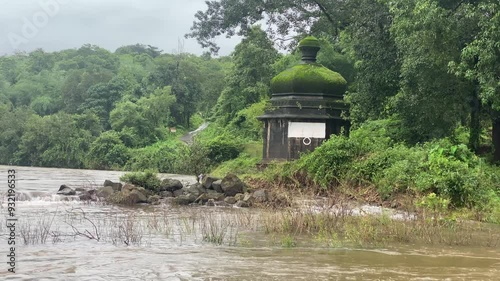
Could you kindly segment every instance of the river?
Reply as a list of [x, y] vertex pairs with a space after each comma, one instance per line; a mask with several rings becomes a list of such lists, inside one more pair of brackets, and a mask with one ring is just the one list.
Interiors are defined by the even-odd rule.
[[[238, 230], [228, 226], [223, 245], [216, 245], [203, 239], [207, 220], [222, 221], [231, 216], [244, 220], [258, 214], [258, 210], [215, 207], [174, 207], [166, 205], [128, 208], [112, 206], [101, 203], [82, 203], [76, 198], [64, 198], [55, 194], [61, 184], [89, 187], [101, 185], [105, 179], [118, 181], [123, 172], [0, 166], [2, 228], [0, 226], [0, 280], [7, 280], [500, 280], [500, 253], [497, 248], [429, 246], [421, 245], [395, 245], [391, 247], [363, 249], [357, 248], [333, 248], [310, 246], [283, 248], [257, 229]], [[16, 204], [16, 273], [8, 273], [9, 234], [5, 224], [7, 217], [7, 202], [5, 198], [8, 169], [16, 169], [18, 200]], [[194, 181], [194, 177], [175, 175], [161, 175], [176, 178], [186, 183]], [[50, 228], [44, 241], [35, 233]]]

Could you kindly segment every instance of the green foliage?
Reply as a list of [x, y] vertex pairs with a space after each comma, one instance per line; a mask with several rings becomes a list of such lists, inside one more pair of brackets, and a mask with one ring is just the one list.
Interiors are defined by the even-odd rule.
[[196, 129], [200, 127], [205, 121], [202, 116], [198, 113], [193, 115], [192, 115], [190, 119], [191, 128]]
[[257, 165], [260, 161], [262, 157], [254, 157], [249, 155], [245, 153], [241, 153], [238, 158], [233, 159], [222, 163], [213, 170], [210, 174], [219, 177], [223, 177], [230, 173], [243, 177], [246, 175], [255, 175], [257, 172]]
[[224, 130], [232, 132], [232, 134], [239, 137], [239, 138], [251, 140], [261, 140], [263, 131], [263, 127], [262, 122], [257, 119], [257, 117], [263, 115], [265, 111], [269, 104], [267, 98], [246, 108], [238, 112], [233, 120], [231, 120]]
[[120, 169], [123, 167], [130, 157], [128, 149], [122, 142], [118, 133], [113, 131], [107, 131], [102, 134], [91, 144], [89, 152], [87, 157], [86, 166], [92, 169]]
[[59, 167], [82, 168], [85, 157], [94, 138], [91, 132], [82, 127], [76, 116], [63, 113], [41, 117], [34, 115], [28, 120], [19, 144], [19, 149], [14, 155], [15, 162], [21, 165], [30, 165], [50, 167]]
[[234, 118], [237, 112], [270, 96], [269, 86], [271, 79], [274, 75], [274, 70], [272, 65], [278, 58], [278, 52], [274, 48], [273, 43], [259, 27], [253, 27], [245, 38], [236, 47], [232, 57], [235, 66], [231, 69], [231, 74], [227, 76], [226, 81], [227, 85], [222, 92], [217, 102], [215, 115], [224, 125]]
[[372, 186], [376, 187], [381, 197], [387, 199], [402, 193], [418, 195], [434, 193], [444, 200], [449, 200], [449, 206], [455, 208], [467, 207], [482, 210], [494, 210], [497, 206], [500, 193], [498, 178], [499, 169], [488, 165], [481, 159], [476, 156], [463, 144], [454, 144], [446, 139], [409, 147], [404, 144], [392, 141], [391, 134], [391, 122], [378, 122], [371, 122], [352, 132], [349, 139], [343, 136], [334, 136], [313, 152], [304, 156], [295, 164], [297, 168], [305, 170], [313, 180], [325, 188], [329, 188], [341, 184], [350, 184]]
[[148, 190], [154, 191], [158, 191], [161, 182], [156, 173], [152, 171], [146, 171], [144, 172], [127, 173], [121, 177], [120, 178], [121, 181], [132, 184], [138, 186], [143, 187]]
[[244, 148], [238, 143], [231, 139], [228, 139], [223, 136], [218, 137], [213, 139], [203, 144], [207, 149], [207, 157], [216, 164], [236, 158]]
[[138, 171], [149, 170], [155, 170], [162, 173], [185, 173], [185, 155], [189, 153], [189, 149], [185, 144], [178, 140], [172, 139], [168, 139], [168, 140], [156, 143], [146, 147], [134, 149], [130, 152], [131, 156], [125, 166], [126, 170]]

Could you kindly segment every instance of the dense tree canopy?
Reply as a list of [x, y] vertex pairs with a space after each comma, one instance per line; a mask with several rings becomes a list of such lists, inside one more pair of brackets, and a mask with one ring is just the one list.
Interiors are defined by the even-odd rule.
[[347, 98], [351, 103], [351, 119], [356, 127], [369, 119], [391, 118], [400, 124], [399, 137], [412, 144], [451, 135], [458, 126], [466, 126], [470, 132], [469, 147], [478, 152], [481, 145], [481, 137], [492, 125], [492, 142], [495, 148], [495, 159], [500, 161], [500, 123], [498, 103], [500, 99], [499, 86], [499, 3], [493, 0], [464, 1], [458, 0], [417, 0], [377, 1], [361, 0], [339, 1], [310, 0], [286, 1], [277, 0], [255, 1], [222, 0], [218, 1], [207, 1], [207, 10], [198, 12], [188, 37], [196, 38], [200, 44], [216, 53], [218, 48], [213, 39], [219, 36], [247, 35], [252, 32], [252, 25], [264, 21], [267, 25], [267, 35], [280, 45], [294, 46], [297, 40], [308, 33], [325, 38], [354, 63], [356, 73], [350, 85]]

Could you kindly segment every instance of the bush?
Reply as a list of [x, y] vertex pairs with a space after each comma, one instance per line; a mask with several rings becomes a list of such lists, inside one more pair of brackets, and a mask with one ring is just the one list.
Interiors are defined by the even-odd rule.
[[223, 177], [228, 174], [235, 174], [241, 176], [247, 174], [252, 174], [257, 173], [257, 165], [261, 159], [260, 157], [252, 157], [247, 154], [242, 153], [238, 158], [231, 160], [225, 162], [218, 166], [215, 170], [211, 172], [212, 175], [220, 177]]
[[155, 172], [151, 171], [146, 171], [144, 172], [140, 172], [128, 173], [119, 178], [121, 179], [120, 180], [124, 182], [128, 183], [145, 188], [145, 189], [153, 191], [157, 191], [159, 189], [161, 181], [160, 180]]
[[396, 132], [391, 121], [380, 120], [373, 122], [369, 122], [351, 132], [350, 138], [342, 136], [333, 136], [314, 151], [303, 156], [285, 170], [268, 171], [268, 173], [280, 173], [293, 180], [294, 172], [303, 171], [317, 184], [324, 188], [331, 188], [337, 185], [375, 187], [382, 199], [388, 199], [402, 193], [409, 193], [417, 197], [426, 196], [433, 193], [444, 200], [449, 200], [449, 208], [460, 208], [464, 207], [491, 214], [487, 220], [494, 221], [500, 209], [500, 168], [489, 165], [469, 150], [466, 145], [445, 139], [437, 140], [423, 144], [410, 147], [401, 142], [395, 142], [393, 136]]
[[185, 161], [185, 155], [188, 154], [189, 149], [187, 145], [175, 139], [165, 141], [156, 143], [150, 146], [132, 150], [131, 152], [131, 156], [125, 167], [125, 169], [134, 171], [153, 170], [164, 173], [180, 173], [184, 172], [182, 168], [183, 164], [182, 162]]
[[190, 117], [190, 125], [192, 129], [196, 129], [198, 128], [205, 122], [202, 116], [198, 113], [194, 114]]
[[243, 151], [243, 147], [238, 143], [224, 137], [219, 137], [212, 140], [205, 144], [208, 154], [208, 158], [216, 164], [233, 159], [237, 158], [239, 154]]
[[89, 153], [88, 153], [86, 161], [86, 167], [93, 169], [122, 169], [125, 164], [130, 157], [128, 149], [122, 142], [118, 133], [113, 131], [109, 131], [102, 134], [91, 144]]

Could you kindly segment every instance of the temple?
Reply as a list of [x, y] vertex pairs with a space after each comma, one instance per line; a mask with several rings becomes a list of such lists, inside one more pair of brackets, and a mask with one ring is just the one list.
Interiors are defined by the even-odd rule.
[[298, 46], [302, 54], [302, 62], [295, 66], [282, 72], [272, 79], [271, 84], [272, 95], [270, 108], [258, 119], [264, 122], [264, 133], [263, 162], [292, 160], [299, 158], [301, 153], [313, 150], [333, 134], [348, 133], [350, 124], [347, 118], [348, 110], [348, 105], [344, 100], [347, 82], [340, 74], [330, 70], [315, 61], [320, 47], [319, 41], [315, 37], [309, 36], [302, 40]]

